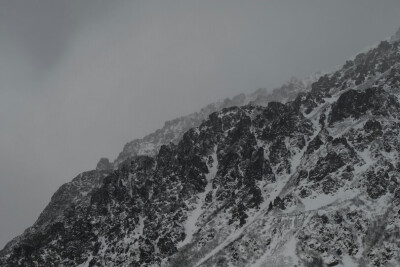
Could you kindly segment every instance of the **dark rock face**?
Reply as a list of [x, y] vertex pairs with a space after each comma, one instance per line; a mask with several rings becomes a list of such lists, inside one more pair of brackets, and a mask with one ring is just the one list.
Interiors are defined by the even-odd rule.
[[334, 88], [338, 86], [337, 76], [336, 72], [335, 74], [331, 76], [327, 75], [320, 77], [318, 81], [312, 84], [312, 88], [311, 92], [303, 96], [299, 94], [297, 102], [298, 100], [299, 102], [299, 98], [305, 98], [300, 100], [303, 104], [305, 108], [305, 113], [307, 114], [311, 113], [311, 111], [319, 105], [325, 103], [324, 97], [325, 98], [329, 97], [331, 96], [329, 92], [332, 88]]
[[400, 108], [399, 104], [396, 97], [390, 95], [382, 89], [378, 88], [369, 88], [364, 91], [349, 90], [341, 95], [336, 103], [332, 105], [332, 109], [329, 120], [331, 124], [335, 122], [343, 120], [343, 119], [353, 117], [351, 118], [357, 119], [364, 115], [368, 113], [372, 115], [379, 116], [391, 116], [392, 114], [397, 115]]
[[380, 132], [382, 131], [382, 127], [379, 121], [373, 120], [368, 120], [364, 125], [364, 129], [367, 133]]
[[310, 180], [321, 181], [324, 177], [330, 173], [337, 171], [340, 167], [344, 166], [345, 164], [337, 154], [333, 152], [334, 153], [327, 153], [329, 154], [325, 157], [319, 160], [318, 161], [315, 169], [311, 170], [309, 174], [309, 178]]
[[[155, 155], [138, 155], [142, 145], [136, 150], [127, 149], [112, 167], [107, 159], [100, 160], [96, 170], [83, 173], [59, 189], [34, 225], [8, 244], [0, 254], [0, 266], [249, 266], [253, 264], [257, 266], [396, 266], [400, 264], [400, 179], [399, 66], [400, 47], [398, 42], [383, 42], [378, 47], [347, 62], [341, 70], [319, 78], [312, 86], [310, 92], [301, 94], [292, 102], [284, 103], [272, 102], [263, 106], [228, 107], [210, 114], [207, 120], [179, 135], [179, 141], [161, 145]], [[239, 96], [231, 101], [242, 103], [246, 97]]]
[[314, 153], [312, 152], [316, 151], [324, 144], [319, 135], [317, 135], [309, 144], [307, 148], [307, 149], [306, 153], [309, 154]]

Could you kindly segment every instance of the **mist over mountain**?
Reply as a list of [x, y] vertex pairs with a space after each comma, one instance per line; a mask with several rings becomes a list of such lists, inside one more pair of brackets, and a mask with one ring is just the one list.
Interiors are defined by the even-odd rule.
[[[107, 157], [112, 164], [126, 144], [162, 129], [165, 122], [200, 111], [203, 107], [242, 94], [249, 96], [260, 87], [260, 106], [264, 102], [261, 91], [270, 92], [295, 76], [301, 80], [317, 70], [328, 73], [340, 68], [346, 60], [373, 47], [396, 31], [400, 22], [398, 0], [337, 0], [241, 1], [235, 0], [169, 1], [149, 0], [145, 1], [73, 0], [64, 1], [42, 0], [1, 0], [0, 5], [0, 213], [0, 248], [35, 222], [57, 189], [81, 173], [95, 167], [100, 158]], [[200, 124], [209, 114], [204, 113], [196, 124], [183, 126], [174, 143], [190, 128]], [[147, 148], [141, 143], [141, 153]], [[152, 136], [160, 140], [169, 138]], [[158, 153], [159, 145], [152, 151]]]
[[166, 122], [163, 128], [143, 138], [128, 142], [116, 160], [101, 159], [95, 170], [84, 172], [59, 188], [36, 222], [21, 235], [10, 241], [0, 253], [0, 266], [13, 266], [399, 266], [400, 259], [400, 39], [395, 35], [388, 40], [344, 63], [343, 67], [331, 73], [314, 75], [303, 81], [293, 79], [270, 93], [262, 89], [248, 95], [244, 94], [209, 105], [198, 112]]

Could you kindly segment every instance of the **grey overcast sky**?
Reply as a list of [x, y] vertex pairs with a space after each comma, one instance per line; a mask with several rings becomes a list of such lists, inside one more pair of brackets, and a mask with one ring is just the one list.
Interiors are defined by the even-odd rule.
[[300, 78], [319, 70], [331, 70], [366, 47], [377, 43], [393, 34], [400, 25], [400, 0], [333, 0], [197, 1], [172, 1], [34, 0], [0, 0], [0, 247], [33, 223], [58, 187], [83, 171], [93, 169], [100, 157], [115, 158], [126, 142], [143, 136], [162, 126], [165, 120], [190, 113], [213, 101], [240, 93], [249, 93], [261, 87], [272, 88], [295, 76]]

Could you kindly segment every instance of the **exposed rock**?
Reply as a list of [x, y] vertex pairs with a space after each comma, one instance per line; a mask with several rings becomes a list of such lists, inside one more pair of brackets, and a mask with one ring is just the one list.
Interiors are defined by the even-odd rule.
[[104, 171], [111, 170], [113, 169], [113, 165], [110, 163], [108, 158], [101, 158], [97, 164], [96, 169], [96, 170], [100, 171]]
[[[346, 63], [343, 68], [331, 74], [324, 75], [311, 85], [311, 90], [298, 95], [294, 101], [285, 103], [271, 102], [266, 105], [241, 105], [250, 96], [240, 95], [219, 105], [215, 105], [191, 121], [187, 118], [167, 123], [164, 129], [148, 137], [129, 143], [113, 166], [106, 159], [102, 159], [95, 170], [83, 173], [59, 189], [34, 225], [9, 243], [0, 253], [0, 266], [273, 266], [398, 266], [400, 262], [400, 132], [399, 111], [400, 44], [395, 42], [386, 42]], [[219, 109], [200, 124], [199, 119], [213, 109]], [[290, 95], [296, 89], [294, 85], [283, 94]], [[253, 102], [265, 91], [260, 90]], [[194, 123], [194, 128], [186, 129], [190, 123]], [[179, 124], [176, 133], [171, 129]]]

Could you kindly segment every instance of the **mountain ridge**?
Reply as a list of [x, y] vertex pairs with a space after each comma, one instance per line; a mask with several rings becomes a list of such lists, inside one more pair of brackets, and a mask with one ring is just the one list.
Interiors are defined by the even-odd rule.
[[321, 77], [311, 85], [310, 91], [301, 93], [292, 101], [286, 103], [270, 102], [266, 106], [250, 105], [229, 107], [213, 113], [200, 125], [185, 132], [177, 144], [171, 143], [161, 145], [157, 156], [130, 156], [118, 163], [117, 169], [104, 168], [83, 174], [75, 180], [99, 181], [82, 185], [88, 187], [74, 195], [74, 183], [68, 184], [62, 192], [71, 190], [71, 194], [54, 196], [49, 208], [31, 229], [0, 253], [0, 262], [2, 266], [118, 266], [380, 266], [395, 266], [400, 263], [399, 253], [400, 249], [400, 120], [400, 41], [383, 41], [375, 48], [349, 61], [339, 70]]
[[316, 72], [311, 75], [301, 80], [293, 77], [281, 86], [270, 91], [264, 88], [261, 88], [252, 93], [247, 95], [243, 93], [230, 98], [210, 104], [203, 108], [199, 112], [195, 112], [188, 115], [179, 117], [169, 121], [165, 122], [164, 127], [140, 139], [136, 139], [127, 143], [124, 147], [123, 150], [114, 161], [114, 167], [117, 167], [121, 162], [130, 157], [138, 155], [146, 155], [153, 156], [157, 154], [159, 149], [163, 144], [167, 144], [171, 142], [176, 144], [182, 137], [185, 132], [191, 128], [196, 127], [212, 113], [222, 109], [234, 106], [253, 105], [265, 105], [272, 101], [285, 102], [294, 100], [298, 93], [307, 91], [311, 89], [311, 84], [319, 78], [323, 74], [320, 72]]

